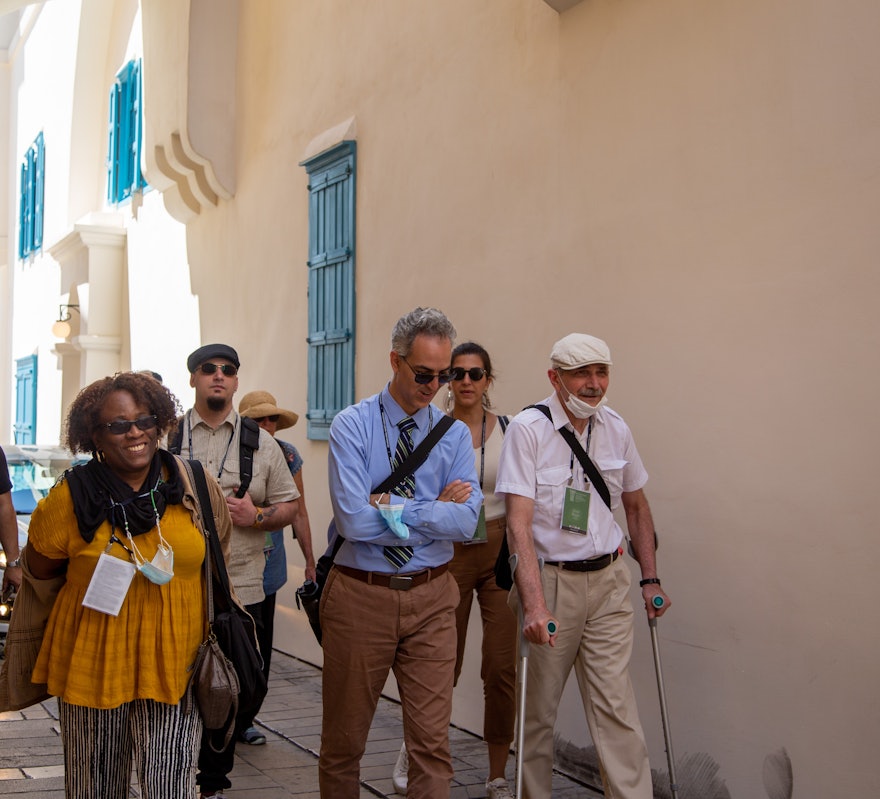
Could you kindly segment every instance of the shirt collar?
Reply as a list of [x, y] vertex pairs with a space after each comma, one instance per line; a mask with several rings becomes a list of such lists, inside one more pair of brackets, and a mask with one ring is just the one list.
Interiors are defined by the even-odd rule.
[[[192, 429], [201, 424], [211, 428], [207, 423], [199, 414], [195, 407], [193, 407], [190, 412], [190, 422]], [[227, 424], [234, 428], [237, 422], [238, 415], [232, 407], [226, 418], [222, 421], [218, 428]]]
[[[380, 396], [389, 424], [395, 426], [409, 415], [399, 405], [390, 393], [388, 384], [380, 394]], [[438, 409], [430, 405], [417, 411], [412, 417], [421, 433], [428, 430], [432, 419], [436, 422], [443, 413]]]

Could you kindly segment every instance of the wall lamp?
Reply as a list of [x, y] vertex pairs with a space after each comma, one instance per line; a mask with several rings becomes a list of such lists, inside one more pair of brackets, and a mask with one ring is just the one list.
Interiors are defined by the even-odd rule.
[[75, 304], [60, 304], [58, 318], [54, 323], [52, 327], [52, 333], [56, 338], [67, 339], [71, 332], [71, 327], [69, 323], [71, 318], [70, 310], [75, 310], [79, 313], [79, 305]]

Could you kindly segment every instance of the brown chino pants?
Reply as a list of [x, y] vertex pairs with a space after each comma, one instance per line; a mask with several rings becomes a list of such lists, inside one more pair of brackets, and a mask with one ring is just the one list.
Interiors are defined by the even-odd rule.
[[449, 571], [406, 592], [366, 583], [332, 569], [324, 590], [321, 606], [324, 657], [323, 676], [323, 716], [319, 772], [320, 793], [323, 799], [359, 799], [359, 769], [375, 710], [390, 669], [396, 674], [403, 709], [404, 735], [410, 760], [407, 795], [409, 799], [443, 799], [449, 796], [453, 773], [448, 740], [456, 647], [455, 608], [459, 600], [459, 590]]

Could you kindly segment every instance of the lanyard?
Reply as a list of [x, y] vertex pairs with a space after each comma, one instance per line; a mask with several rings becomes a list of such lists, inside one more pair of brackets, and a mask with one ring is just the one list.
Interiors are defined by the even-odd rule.
[[[218, 482], [221, 477], [231, 444], [235, 434], [235, 425], [233, 425], [220, 465], [217, 475]], [[191, 459], [196, 459], [193, 453], [191, 410], [188, 410], [186, 416], [188, 431], [188, 451]], [[236, 415], [236, 425], [238, 421], [238, 417]]]
[[482, 490], [483, 487], [484, 477], [485, 455], [486, 427], [486, 413], [483, 409], [481, 433], [481, 455], [480, 468], [479, 485]]
[[[380, 411], [380, 419], [382, 424], [382, 428], [385, 441], [386, 451], [390, 467], [394, 472], [395, 466], [390, 447], [389, 438], [385, 423], [386, 413], [380, 393], [378, 400]], [[433, 427], [433, 419], [432, 406], [428, 405], [429, 419], [429, 433]]]
[[[590, 446], [592, 430], [592, 416], [588, 422], [588, 430], [585, 449], [587, 456], [589, 457]], [[572, 483], [574, 474], [574, 453], [572, 449], [570, 456], [570, 466], [571, 476], [569, 480], [569, 487]], [[588, 480], [586, 475], [584, 475], [585, 490], [590, 490], [587, 484]]]

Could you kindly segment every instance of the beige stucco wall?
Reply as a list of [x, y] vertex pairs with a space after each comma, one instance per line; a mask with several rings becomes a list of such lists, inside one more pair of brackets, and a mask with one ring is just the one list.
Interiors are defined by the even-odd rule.
[[[389, 330], [398, 316], [420, 303], [443, 307], [461, 332], [490, 348], [499, 376], [493, 395], [500, 410], [511, 412], [547, 395], [546, 360], [552, 341], [575, 329], [606, 337], [615, 358], [609, 400], [629, 421], [651, 476], [647, 489], [661, 536], [660, 572], [674, 605], [659, 627], [676, 753], [709, 755], [734, 799], [763, 798], [763, 758], [784, 746], [792, 760], [797, 797], [874, 796], [880, 787], [873, 750], [880, 733], [876, 668], [880, 645], [869, 599], [880, 560], [871, 500], [878, 471], [870, 448], [879, 430], [868, 401], [878, 388], [873, 366], [880, 330], [871, 306], [878, 292], [880, 72], [875, 39], [880, 9], [872, 0], [584, 0], [560, 15], [541, 0], [472, 0], [291, 3], [287, 0], [226, 1], [222, 11], [238, 15], [236, 44], [221, 51], [236, 69], [218, 120], [235, 119], [235, 131], [208, 143], [221, 173], [235, 192], [188, 212], [186, 229], [161, 209], [162, 199], [178, 214], [182, 205], [156, 192], [123, 213], [127, 234], [123, 364], [165, 373], [186, 407], [192, 400], [181, 365], [199, 337], [236, 345], [243, 362], [240, 393], [262, 387], [302, 414], [306, 399], [307, 178], [299, 163], [318, 136], [349, 119], [357, 138], [357, 396], [372, 394], [388, 379]], [[133, 0], [118, 0], [101, 26], [82, 22], [112, 6], [104, 0], [89, 0], [78, 17], [58, 2], [44, 6], [41, 25], [80, 30], [80, 46], [101, 47], [108, 58], [60, 50], [78, 74], [59, 103], [39, 112], [41, 30], [30, 57], [10, 67], [10, 107], [27, 90], [9, 146], [16, 153], [48, 119], [72, 136], [60, 187], [67, 210], [47, 212], [49, 239], [64, 237], [85, 210], [102, 210], [101, 147], [76, 108], [95, 110], [124, 58], [137, 53], [140, 22]], [[154, 80], [187, 79], [184, 0], [142, 0], [151, 12], [175, 18], [162, 47], [145, 41], [144, 56], [169, 60], [145, 69]], [[666, 767], [647, 627], [638, 620], [633, 672], [654, 768]], [[38, 293], [40, 274], [30, 271], [17, 284], [14, 356], [33, 344], [50, 349], [40, 315], [55, 313], [58, 297]], [[304, 421], [284, 433], [304, 454], [307, 498], [318, 543], [327, 524], [326, 443], [306, 441]], [[293, 601], [302, 559], [290, 548], [291, 582], [281, 591], [276, 643], [319, 663], [320, 653]], [[147, 85], [147, 127], [168, 137], [200, 103], [188, 90], [165, 92]], [[478, 627], [473, 628], [470, 659], [455, 698], [454, 720], [479, 731]], [[569, 689], [559, 723], [560, 734], [582, 747], [589, 742], [575, 692]], [[56, 271], [46, 262], [42, 285], [58, 286]], [[217, 20], [218, 42], [230, 28]], [[147, 175], [162, 190], [172, 183]]]
[[[870, 758], [879, 733], [875, 674], [879, 643], [868, 600], [879, 557], [869, 497], [878, 470], [866, 446], [879, 432], [868, 402], [877, 382], [869, 366], [879, 331], [869, 306], [877, 293], [878, 58], [872, 40], [880, 12], [872, 2], [645, 2], [594, 0], [559, 15], [538, 0], [424, 3], [388, 1], [368, 4], [242, 4], [238, 48], [237, 196], [189, 224], [187, 245], [206, 339], [232, 340], [243, 354], [242, 389], [266, 387], [301, 412], [306, 397], [306, 177], [298, 164], [313, 137], [354, 116], [358, 141], [357, 394], [371, 394], [387, 380], [388, 332], [397, 316], [417, 304], [435, 304], [450, 313], [463, 338], [475, 338], [491, 349], [500, 373], [495, 401], [509, 411], [546, 395], [545, 361], [552, 341], [575, 328], [606, 337], [615, 358], [610, 400], [630, 422], [652, 477], [648, 487], [662, 541], [660, 572], [676, 606], [660, 625], [677, 752], [710, 754], [734, 797], [764, 796], [761, 776], [764, 756], [784, 746], [792, 758], [798, 797], [873, 793], [880, 783]], [[665, 766], [646, 626], [638, 623], [634, 672], [655, 768]], [[301, 428], [289, 435], [302, 448], [314, 528], [320, 531], [328, 518], [324, 444], [306, 442]], [[313, 654], [314, 646], [301, 643], [302, 617], [291, 610], [278, 635], [294, 651]], [[456, 700], [456, 717], [474, 727], [474, 663]], [[559, 726], [565, 738], [587, 742], [574, 693]]]

